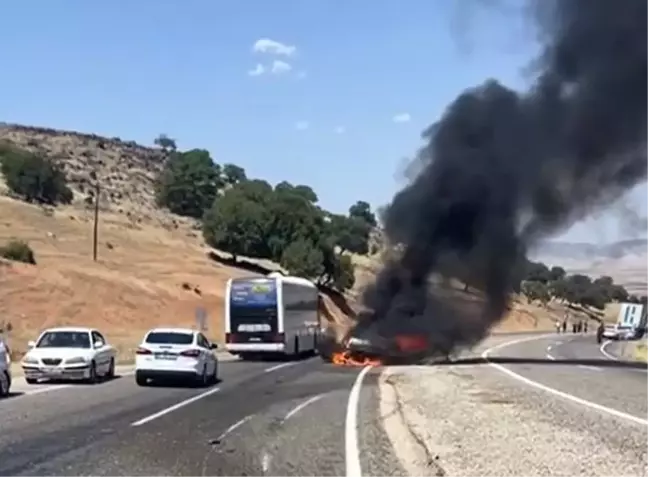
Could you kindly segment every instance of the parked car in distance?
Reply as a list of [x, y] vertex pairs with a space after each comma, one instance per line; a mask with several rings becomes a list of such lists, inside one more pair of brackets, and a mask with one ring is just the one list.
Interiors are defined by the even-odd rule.
[[135, 377], [138, 385], [145, 386], [151, 381], [174, 380], [187, 380], [199, 385], [206, 386], [218, 380], [218, 360], [213, 350], [217, 348], [216, 344], [210, 342], [200, 331], [184, 328], [155, 328], [146, 333], [136, 353]]
[[99, 378], [114, 378], [116, 358], [116, 349], [108, 343], [102, 334], [97, 329], [82, 327], [60, 327], [48, 329], [42, 332], [36, 341], [30, 341], [28, 350], [21, 362], [26, 382], [30, 384], [35, 384], [40, 380], [80, 380], [93, 384], [97, 382]]
[[10, 351], [8, 347], [0, 336], [0, 399], [9, 395], [12, 381], [11, 366]]

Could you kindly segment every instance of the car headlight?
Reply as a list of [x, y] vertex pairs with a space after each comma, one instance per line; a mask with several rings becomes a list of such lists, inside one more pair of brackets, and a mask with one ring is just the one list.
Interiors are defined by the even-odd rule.
[[85, 364], [87, 361], [88, 360], [84, 357], [74, 357], [72, 358], [66, 359], [66, 364]]
[[38, 364], [39, 360], [34, 357], [29, 356], [25, 356], [22, 361], [22, 363], [27, 364]]

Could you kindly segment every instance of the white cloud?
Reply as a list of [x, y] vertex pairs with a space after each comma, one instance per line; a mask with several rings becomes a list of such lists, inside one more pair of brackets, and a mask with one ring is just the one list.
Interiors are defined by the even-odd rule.
[[279, 60], [275, 60], [272, 64], [271, 68], [271, 72], [278, 75], [286, 73], [292, 70], [292, 66], [289, 64], [283, 61]]
[[346, 128], [342, 126], [337, 126], [334, 131], [335, 131], [336, 134], [344, 134], [346, 132]]
[[248, 75], [251, 76], [258, 76], [262, 75], [265, 71], [265, 67], [261, 64], [257, 63], [254, 69], [248, 71]]
[[396, 115], [392, 118], [393, 122], [398, 123], [405, 123], [410, 121], [411, 117], [409, 113], [401, 113]]
[[285, 44], [274, 40], [266, 38], [261, 38], [255, 42], [252, 48], [253, 52], [260, 53], [264, 53], [277, 55], [284, 56], [292, 56], [296, 51], [296, 46], [292, 45]]
[[298, 130], [304, 130], [308, 129], [310, 125], [308, 121], [303, 121], [303, 120], [295, 123], [295, 128]]

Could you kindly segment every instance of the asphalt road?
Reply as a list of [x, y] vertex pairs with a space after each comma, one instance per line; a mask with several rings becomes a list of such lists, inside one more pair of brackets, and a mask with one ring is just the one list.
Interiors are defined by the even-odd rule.
[[347, 442], [348, 431], [345, 427], [350, 393], [360, 369], [334, 367], [314, 358], [295, 362], [221, 362], [221, 383], [206, 389], [175, 387], [137, 387], [131, 374], [93, 386], [78, 384], [58, 388], [45, 386], [29, 389], [30, 394], [20, 394], [0, 402], [0, 475], [346, 475], [346, 458], [350, 449], [357, 455], [364, 473], [404, 475], [391, 451], [391, 446], [381, 428], [378, 415], [376, 377], [371, 371], [364, 377], [356, 407], [357, 435], [352, 443]]
[[[352, 475], [360, 469], [363, 475], [407, 475], [396, 455], [398, 451], [386, 433], [379, 406], [378, 369], [371, 369], [363, 376], [361, 387], [356, 386], [361, 369], [336, 367], [314, 358], [291, 362], [221, 362], [221, 382], [209, 388], [167, 387], [138, 387], [130, 374], [93, 386], [81, 384], [29, 387], [17, 383], [14, 396], [0, 402], [0, 475]], [[566, 335], [503, 337], [485, 344], [471, 357], [452, 365], [461, 368], [462, 363], [479, 365], [462, 367], [476, 380], [528, 408], [539, 409], [557, 425], [600, 435], [602, 440], [612, 439], [627, 447], [633, 442], [645, 451], [647, 400], [646, 368], [622, 366], [601, 353], [593, 336]], [[488, 356], [493, 366], [485, 364], [479, 353], [495, 343]], [[517, 378], [495, 371], [494, 365], [516, 374]], [[452, 408], [462, 407], [462, 401], [453, 401]]]
[[[499, 363], [506, 366], [516, 373], [547, 387], [646, 421], [648, 413], [648, 392], [647, 369], [645, 364], [627, 362], [611, 359], [602, 352], [593, 334], [577, 335], [563, 334], [540, 339], [524, 340], [499, 349], [489, 356], [500, 357]], [[506, 357], [520, 358], [507, 360]]]

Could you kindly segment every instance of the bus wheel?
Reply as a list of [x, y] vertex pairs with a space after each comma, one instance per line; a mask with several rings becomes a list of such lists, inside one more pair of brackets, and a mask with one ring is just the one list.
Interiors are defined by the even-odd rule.
[[298, 357], [300, 356], [299, 343], [299, 338], [297, 335], [295, 338], [294, 350], [294, 354], [297, 358]]

